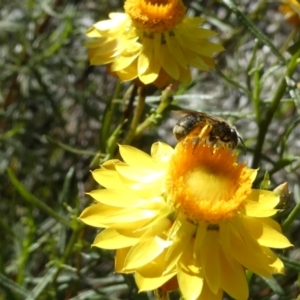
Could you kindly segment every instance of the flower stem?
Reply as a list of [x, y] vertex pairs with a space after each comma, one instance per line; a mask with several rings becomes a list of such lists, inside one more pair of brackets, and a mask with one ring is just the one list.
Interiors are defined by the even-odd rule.
[[73, 228], [72, 234], [70, 238], [66, 248], [64, 251], [63, 255], [58, 263], [56, 272], [55, 273], [53, 279], [53, 283], [55, 283], [62, 269], [64, 264], [66, 264], [71, 255], [74, 251], [74, 245], [77, 243], [79, 235], [83, 226], [82, 224], [78, 222], [74, 222], [73, 225], [74, 225]]
[[167, 292], [163, 292], [160, 288], [155, 290], [154, 289], [154, 294], [158, 300], [169, 300], [169, 296]]
[[149, 117], [145, 119], [143, 123], [138, 126], [135, 133], [135, 136], [139, 136], [142, 132], [152, 124], [156, 122], [158, 118], [168, 106], [169, 106], [173, 99], [173, 96], [176, 89], [177, 91], [178, 84], [172, 84], [167, 87], [162, 93], [160, 103], [157, 108]]
[[298, 29], [294, 28], [289, 35], [285, 41], [283, 45], [280, 50], [281, 53], [283, 53], [287, 50], [288, 46], [292, 40], [293, 40], [295, 36], [298, 31]]
[[286, 90], [287, 86], [287, 78], [290, 78], [293, 74], [298, 64], [297, 60], [300, 54], [300, 48], [291, 58], [287, 66], [287, 69], [272, 99], [264, 118], [258, 123], [259, 130], [256, 147], [255, 147], [253, 160], [252, 167], [256, 169], [259, 165], [261, 158], [261, 154], [267, 131], [268, 133], [268, 128], [271, 123], [275, 113], [279, 106], [281, 100]]
[[288, 229], [291, 225], [295, 219], [298, 215], [300, 211], [300, 202], [298, 202], [297, 205], [296, 205], [288, 216], [283, 223], [282, 226], [283, 231], [289, 230]]
[[274, 44], [272, 42], [250, 19], [240, 10], [233, 0], [222, 0], [225, 5], [233, 12], [235, 13], [239, 21], [261, 42], [269, 47], [271, 50], [278, 58], [281, 62], [285, 62], [285, 59]]
[[14, 173], [12, 169], [8, 168], [7, 171], [9, 177], [11, 181], [11, 182], [25, 200], [35, 207], [36, 207], [43, 211], [51, 217], [53, 218], [62, 224], [67, 227], [72, 228], [72, 226], [70, 222], [65, 218], [59, 214], [57, 212], [47, 205], [42, 201], [29, 192], [25, 186], [18, 180]]
[[136, 133], [136, 130], [137, 128], [143, 112], [144, 110], [146, 94], [145, 91], [146, 91], [146, 87], [145, 86], [142, 86], [138, 87], [138, 101], [134, 114], [130, 127], [129, 131], [123, 142], [123, 144], [130, 144], [132, 141]]
[[118, 81], [115, 88], [113, 96], [107, 99], [106, 105], [106, 109], [105, 109], [102, 121], [102, 126], [100, 132], [100, 138], [99, 143], [101, 152], [105, 152], [106, 142], [110, 134], [111, 122], [113, 116], [117, 107], [117, 103], [116, 103], [115, 99], [117, 99], [120, 92], [121, 86], [121, 85], [120, 81]]

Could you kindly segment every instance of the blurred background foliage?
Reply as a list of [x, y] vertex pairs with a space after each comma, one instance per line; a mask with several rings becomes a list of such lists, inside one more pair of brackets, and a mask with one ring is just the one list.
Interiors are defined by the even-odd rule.
[[[118, 0], [39, 0], [2, 0], [0, 10], [0, 202], [1, 245], [0, 250], [0, 299], [77, 299], [152, 299], [153, 295], [145, 293], [138, 294], [131, 276], [113, 274], [113, 252], [89, 247], [97, 231], [82, 225], [77, 219], [82, 209], [92, 202], [84, 193], [96, 187], [88, 171], [107, 159], [116, 156], [116, 143], [123, 142], [134, 113], [136, 89], [128, 83], [119, 83], [117, 79], [109, 74], [105, 66], [90, 67], [87, 58], [87, 51], [84, 47], [86, 29], [98, 20], [106, 19], [110, 11], [122, 11], [123, 2]], [[147, 90], [146, 104], [141, 121], [148, 120], [141, 133], [130, 142], [148, 152], [152, 142], [159, 140], [175, 145], [171, 130], [177, 119], [170, 111], [179, 108], [190, 108], [224, 117], [236, 125], [247, 146], [247, 153], [240, 158], [254, 168], [260, 167], [259, 185], [266, 171], [269, 175], [270, 189], [287, 180], [292, 194], [284, 211], [277, 216], [295, 247], [281, 254], [286, 266], [286, 276], [276, 276], [273, 281], [254, 276], [251, 280], [251, 299], [296, 299], [299, 293], [298, 275], [300, 270], [299, 233], [300, 221], [298, 204], [300, 200], [299, 183], [300, 176], [299, 167], [299, 118], [300, 100], [298, 87], [299, 71], [297, 67], [299, 54], [298, 29], [286, 24], [283, 15], [278, 12], [279, 3], [263, 0], [254, 1], [240, 0], [237, 7], [229, 0], [196, 0], [185, 2], [190, 15], [206, 16], [205, 26], [219, 32], [218, 39], [227, 49], [216, 57], [217, 70], [209, 73], [194, 71], [192, 84], [180, 86], [171, 104], [156, 114], [161, 92], [154, 87]]]

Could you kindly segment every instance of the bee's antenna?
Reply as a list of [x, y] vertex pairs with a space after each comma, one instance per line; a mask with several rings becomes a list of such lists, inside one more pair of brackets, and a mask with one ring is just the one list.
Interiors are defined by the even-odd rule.
[[246, 151], [247, 149], [243, 140], [239, 133], [238, 132], [238, 137], [243, 147], [244, 151], [244, 153], [242, 154], [246, 155]]

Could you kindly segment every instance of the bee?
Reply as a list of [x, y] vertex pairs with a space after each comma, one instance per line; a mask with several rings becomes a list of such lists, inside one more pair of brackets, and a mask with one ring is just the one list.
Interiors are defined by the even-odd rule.
[[202, 141], [214, 146], [222, 145], [233, 149], [237, 146], [240, 140], [245, 150], [245, 145], [242, 138], [234, 126], [231, 125], [223, 119], [218, 117], [208, 115], [204, 113], [191, 110], [179, 110], [173, 112], [177, 114], [183, 115], [183, 117], [179, 119], [173, 129], [173, 133], [175, 137], [178, 142], [187, 139], [195, 139], [195, 148], [199, 142]]

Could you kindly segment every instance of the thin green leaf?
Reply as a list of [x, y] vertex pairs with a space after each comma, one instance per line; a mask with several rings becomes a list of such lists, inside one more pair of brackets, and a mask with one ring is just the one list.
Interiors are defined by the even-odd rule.
[[11, 182], [25, 200], [34, 206], [40, 209], [59, 222], [68, 227], [71, 227], [70, 223], [63, 217], [62, 216], [58, 214], [48, 206], [42, 201], [29, 192], [26, 188], [16, 177], [12, 170], [13, 169], [8, 168], [7, 171], [9, 177], [11, 181]]
[[28, 296], [29, 294], [29, 293], [26, 289], [21, 286], [17, 284], [12, 280], [6, 276], [4, 274], [0, 273], [0, 286], [7, 288], [11, 291], [23, 297], [24, 298]]
[[268, 46], [271, 50], [278, 58], [278, 59], [284, 63], [286, 63], [285, 59], [282, 55], [267, 36], [263, 33], [241, 12], [233, 1], [229, 0], [223, 0], [224, 4], [228, 6], [230, 10], [234, 12], [237, 16], [238, 18], [249, 31], [260, 41], [264, 44]]
[[47, 272], [40, 280], [39, 282], [31, 292], [26, 298], [25, 300], [36, 300], [40, 299], [40, 297], [45, 290], [47, 286], [53, 279], [56, 269], [55, 267], [51, 267]]
[[273, 291], [274, 292], [279, 295], [283, 295], [285, 294], [284, 291], [278, 282], [273, 278], [269, 278], [261, 277]]

